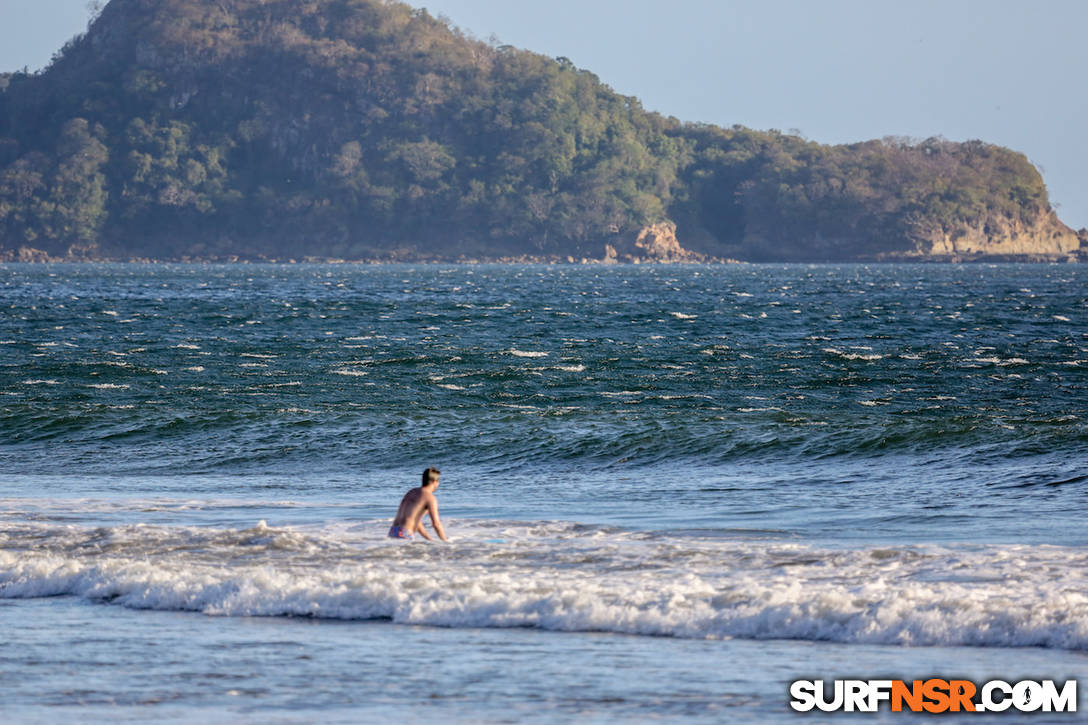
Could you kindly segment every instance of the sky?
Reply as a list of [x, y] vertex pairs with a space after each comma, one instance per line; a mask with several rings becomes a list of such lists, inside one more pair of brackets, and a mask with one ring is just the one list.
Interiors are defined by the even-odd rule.
[[[939, 135], [955, 141], [978, 139], [1019, 150], [1040, 168], [1060, 218], [1075, 229], [1088, 226], [1088, 96], [1082, 89], [1088, 70], [1088, 0], [668, 0], [415, 0], [412, 4], [444, 16], [470, 34], [554, 56], [565, 56], [621, 93], [638, 97], [646, 108], [683, 120], [795, 132], [822, 143], [845, 143], [892, 135], [922, 138]], [[42, 69], [65, 40], [84, 30], [90, 13], [87, 0], [0, 0], [0, 70]]]

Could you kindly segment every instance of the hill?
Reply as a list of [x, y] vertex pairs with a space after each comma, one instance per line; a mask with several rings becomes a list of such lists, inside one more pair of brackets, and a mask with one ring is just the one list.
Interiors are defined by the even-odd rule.
[[1038, 171], [1019, 153], [979, 141], [887, 139], [842, 146], [822, 145], [778, 132], [687, 123], [645, 111], [637, 100], [616, 93], [570, 61], [474, 40], [442, 20], [393, 0], [111, 0], [83, 35], [67, 43], [43, 73], [0, 76], [0, 254], [7, 258], [300, 259], [628, 259], [674, 261], [714, 258], [803, 261], [990, 258], [1065, 259], [1078, 255], [1082, 240], [1057, 219]]

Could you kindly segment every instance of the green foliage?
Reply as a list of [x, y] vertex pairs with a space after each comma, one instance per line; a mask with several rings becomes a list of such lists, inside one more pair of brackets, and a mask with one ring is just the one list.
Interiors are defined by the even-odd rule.
[[695, 142], [696, 161], [685, 169], [686, 202], [677, 208], [678, 216], [690, 226], [703, 228], [728, 249], [756, 259], [846, 259], [912, 250], [922, 235], [971, 226], [981, 227], [996, 217], [1028, 224], [1050, 209], [1041, 176], [1022, 154], [978, 141], [956, 144], [935, 137], [921, 142], [893, 138], [843, 146], [824, 146], [773, 132], [761, 133], [738, 127], [728, 131], [706, 126], [687, 127], [683, 133]]
[[536, 254], [600, 256], [604, 243], [651, 223], [674, 218], [684, 240], [702, 251], [768, 258], [835, 258], [909, 247], [921, 231], [980, 223], [995, 215], [1026, 219], [1049, 209], [1043, 181], [1022, 155], [979, 142], [885, 140], [830, 148], [776, 132], [686, 124], [644, 111], [636, 99], [619, 95], [571, 62], [473, 40], [423, 10], [383, 0], [111, 0], [87, 32], [65, 46], [45, 73], [0, 75], [0, 248], [29, 244], [62, 254], [69, 246], [101, 244], [116, 255], [379, 256], [411, 252], [417, 256]]
[[74, 118], [63, 125], [55, 144], [55, 154], [51, 157], [38, 152], [32, 152], [21, 157], [0, 172], [0, 220], [5, 238], [18, 243], [32, 244], [51, 252], [65, 253], [72, 244], [92, 244], [96, 241], [106, 214], [107, 188], [102, 170], [109, 158], [108, 150], [101, 140], [105, 133], [101, 126], [92, 127], [84, 118]]

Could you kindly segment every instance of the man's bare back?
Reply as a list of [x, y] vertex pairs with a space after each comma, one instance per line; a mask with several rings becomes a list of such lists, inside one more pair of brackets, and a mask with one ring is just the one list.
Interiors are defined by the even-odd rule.
[[438, 503], [434, 491], [439, 487], [439, 471], [432, 467], [424, 471], [422, 481], [424, 485], [407, 492], [401, 500], [389, 534], [393, 538], [410, 538], [418, 532], [425, 540], [432, 541], [423, 524], [423, 517], [425, 513], [429, 515], [436, 533], [442, 541], [448, 541], [438, 513]]

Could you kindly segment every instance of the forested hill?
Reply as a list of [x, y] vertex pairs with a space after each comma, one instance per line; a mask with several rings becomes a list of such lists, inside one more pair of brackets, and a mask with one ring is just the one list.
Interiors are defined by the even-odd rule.
[[496, 259], [500, 258], [685, 260], [711, 258], [754, 260], [956, 259], [992, 255], [1037, 259], [1077, 257], [1081, 241], [1053, 215], [1039, 172], [1020, 153], [985, 143], [892, 139], [829, 147], [777, 132], [686, 123], [643, 110], [637, 99], [619, 95], [572, 62], [468, 38], [449, 23], [393, 0], [111, 0], [83, 35], [66, 44], [43, 73], [0, 75], [0, 258], [153, 259]]

